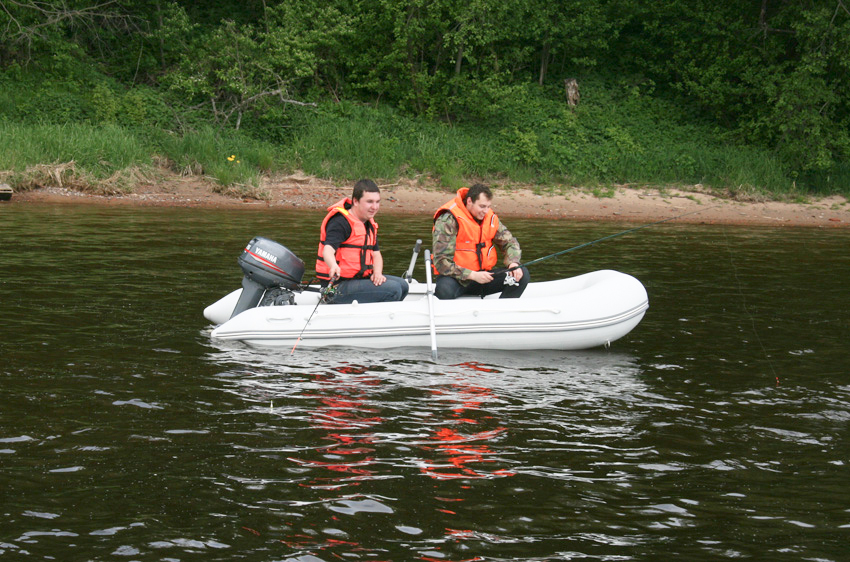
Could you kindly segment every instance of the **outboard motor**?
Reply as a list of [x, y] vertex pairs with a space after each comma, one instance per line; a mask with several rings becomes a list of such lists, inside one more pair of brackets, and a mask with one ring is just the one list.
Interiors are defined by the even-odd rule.
[[303, 261], [285, 247], [272, 240], [262, 237], [254, 237], [237, 260], [244, 274], [242, 282], [242, 293], [232, 313], [231, 318], [250, 308], [256, 307], [265, 293], [269, 293], [263, 304], [290, 304], [294, 302], [292, 291], [298, 290], [305, 270]]

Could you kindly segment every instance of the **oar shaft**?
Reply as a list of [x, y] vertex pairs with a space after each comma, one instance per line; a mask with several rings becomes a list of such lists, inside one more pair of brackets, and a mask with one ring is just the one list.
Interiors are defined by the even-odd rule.
[[416, 261], [421, 248], [422, 240], [417, 238], [415, 245], [412, 255], [410, 263], [408, 269], [403, 273], [403, 278], [409, 282], [412, 278], [413, 273]]
[[429, 318], [429, 325], [431, 344], [432, 360], [436, 361], [438, 358], [434, 312], [434, 302], [433, 304], [434, 292], [431, 271], [431, 257], [430, 250], [426, 249], [424, 254], [426, 271], [426, 296], [428, 304]]

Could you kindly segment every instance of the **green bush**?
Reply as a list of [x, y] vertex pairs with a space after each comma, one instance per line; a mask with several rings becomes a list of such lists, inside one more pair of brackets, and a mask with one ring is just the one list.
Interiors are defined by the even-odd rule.
[[722, 191], [773, 193], [781, 197], [804, 189], [816, 193], [849, 193], [850, 165], [839, 162], [826, 169], [801, 175], [772, 151], [741, 143], [721, 128], [683, 109], [679, 101], [659, 97], [650, 86], [599, 76], [582, 77], [582, 103], [571, 108], [553, 91], [532, 84], [492, 87], [490, 105], [447, 120], [410, 115], [385, 105], [326, 102], [317, 107], [274, 107], [266, 113], [246, 112], [243, 131], [210, 123], [202, 110], [187, 108], [168, 93], [140, 85], [126, 88], [102, 76], [78, 69], [70, 81], [47, 75], [35, 80], [30, 72], [13, 66], [0, 76], [0, 170], [22, 170], [34, 164], [74, 161], [78, 170], [97, 178], [106, 178], [125, 168], [149, 166], [155, 157], [172, 164], [174, 171], [211, 176], [224, 186], [258, 186], [260, 174], [303, 169], [306, 173], [347, 181], [367, 176], [390, 181], [398, 177], [434, 177], [449, 190], [476, 180], [505, 183], [588, 185], [639, 184], [673, 185], [702, 184]]

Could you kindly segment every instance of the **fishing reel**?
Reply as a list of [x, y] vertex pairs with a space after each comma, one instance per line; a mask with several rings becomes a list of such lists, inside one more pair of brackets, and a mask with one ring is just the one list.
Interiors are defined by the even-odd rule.
[[336, 285], [330, 284], [328, 286], [324, 287], [320, 290], [320, 302], [324, 304], [330, 303], [335, 295], [336, 295], [338, 290]]
[[519, 285], [519, 283], [513, 276], [508, 273], [509, 274], [505, 274], [504, 285], [509, 286], [515, 286]]

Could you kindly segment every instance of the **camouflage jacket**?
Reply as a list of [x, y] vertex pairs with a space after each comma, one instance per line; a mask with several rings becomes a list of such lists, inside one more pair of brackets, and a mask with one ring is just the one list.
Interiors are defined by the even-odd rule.
[[[472, 270], [460, 267], [454, 261], [458, 223], [451, 213], [445, 212], [435, 222], [432, 241], [432, 250], [434, 266], [441, 275], [447, 275], [453, 277], [465, 285]], [[504, 256], [504, 265], [506, 266], [512, 263], [521, 263], [521, 251], [519, 243], [507, 228], [500, 222], [494, 241], [494, 245]]]

